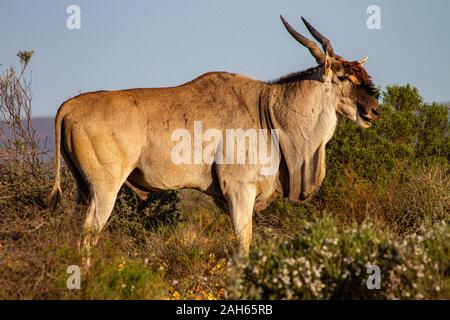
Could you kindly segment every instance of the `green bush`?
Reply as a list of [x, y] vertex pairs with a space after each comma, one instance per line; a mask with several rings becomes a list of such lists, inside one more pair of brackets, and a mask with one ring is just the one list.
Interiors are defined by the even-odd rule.
[[366, 130], [357, 128], [354, 124], [344, 120], [327, 147], [327, 175], [325, 183], [328, 189], [332, 188], [337, 176], [341, 175], [344, 168], [354, 170], [359, 176], [375, 181], [379, 178], [388, 179], [395, 163], [403, 163], [408, 165], [432, 161], [446, 161], [447, 165], [450, 158], [450, 128], [447, 108], [443, 105], [435, 103], [431, 104], [424, 104], [416, 88], [409, 86], [395, 86], [388, 86], [383, 96], [381, 120], [373, 124], [372, 128]]
[[393, 85], [387, 86], [386, 90], [383, 94], [383, 104], [392, 108], [397, 111], [413, 112], [414, 113], [421, 104], [422, 104], [423, 100], [419, 93], [418, 89], [408, 84], [404, 86]]
[[[383, 95], [381, 120], [373, 124], [372, 128], [366, 130], [358, 128], [354, 124], [344, 120], [327, 147], [327, 173], [321, 189], [314, 202], [317, 208], [336, 212], [335, 204], [340, 202], [351, 191], [353, 197], [358, 197], [358, 190], [352, 189], [347, 185], [356, 181], [360, 186], [370, 186], [375, 194], [379, 195], [395, 184], [400, 188], [417, 174], [424, 176], [431, 174], [436, 166], [440, 167], [444, 180], [448, 181], [448, 176], [450, 153], [450, 127], [448, 119], [448, 111], [446, 107], [438, 103], [429, 104], [423, 103], [417, 89], [408, 85], [404, 86], [388, 86]], [[444, 191], [449, 192], [447, 183]], [[420, 190], [416, 190], [416, 195], [420, 195]]]
[[449, 160], [450, 156], [450, 137], [448, 117], [448, 108], [440, 104], [433, 103], [431, 104], [425, 104], [419, 107], [419, 120], [421, 125], [417, 137], [416, 156], [421, 158], [440, 157]]
[[[229, 280], [227, 288], [227, 297], [235, 299], [375, 299], [386, 298], [390, 299], [405, 298], [450, 298], [449, 272], [450, 268], [450, 227], [444, 223], [437, 224], [423, 234], [413, 234], [401, 239], [390, 233], [384, 232], [369, 224], [354, 225], [343, 230], [338, 227], [336, 220], [327, 215], [308, 224], [290, 240], [282, 240], [260, 243], [248, 260], [234, 261], [229, 270]], [[371, 265], [377, 265], [381, 271], [381, 290], [370, 290], [367, 286], [368, 273], [367, 268]]]

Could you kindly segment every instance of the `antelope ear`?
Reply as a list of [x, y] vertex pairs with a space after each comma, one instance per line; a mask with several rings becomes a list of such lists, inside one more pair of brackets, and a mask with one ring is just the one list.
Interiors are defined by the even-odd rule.
[[368, 56], [365, 56], [365, 57], [359, 60], [358, 62], [360, 65], [364, 65], [367, 61], [368, 60]]
[[333, 71], [332, 70], [332, 64], [329, 56], [326, 53], [325, 57], [325, 61], [323, 65], [323, 75], [324, 81], [331, 80]]

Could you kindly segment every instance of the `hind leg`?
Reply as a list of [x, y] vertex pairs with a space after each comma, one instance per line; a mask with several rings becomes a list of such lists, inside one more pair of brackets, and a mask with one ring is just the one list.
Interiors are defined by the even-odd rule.
[[108, 220], [114, 207], [114, 203], [116, 202], [117, 195], [125, 179], [118, 179], [106, 174], [102, 176], [101, 183], [92, 183], [92, 190], [86, 215], [83, 227], [83, 233], [81, 243], [81, 249], [83, 256], [83, 263], [86, 267], [90, 267], [90, 258], [92, 254], [92, 248], [97, 244], [100, 234], [100, 233]]
[[[118, 193], [121, 187], [133, 169], [140, 152], [139, 148], [128, 148], [127, 140], [127, 136], [99, 130], [95, 127], [90, 127], [76, 126], [69, 123], [67, 126], [69, 132], [67, 135], [67, 154], [68, 154], [88, 190], [88, 207], [83, 227], [83, 234], [80, 242], [83, 255], [87, 258], [85, 260], [87, 268], [89, 265], [92, 247], [97, 243], [100, 233], [104, 227], [112, 211]], [[80, 194], [85, 193], [83, 185], [81, 183]]]
[[118, 193], [123, 182], [124, 181], [115, 181], [111, 178], [110, 183], [106, 184], [105, 183], [92, 186], [92, 191], [83, 227], [83, 232], [81, 244], [81, 249], [83, 256], [83, 263], [86, 267], [90, 267], [90, 258], [92, 254], [92, 249], [97, 243], [101, 232], [108, 220], [112, 212], [116, 199]]
[[81, 202], [86, 198], [88, 205], [82, 228], [82, 235], [79, 243], [84, 267], [89, 268], [92, 254], [92, 249], [97, 243], [101, 232], [108, 220], [112, 212], [118, 192], [129, 174], [129, 170], [123, 168], [122, 163], [119, 159], [111, 159], [110, 154], [106, 153], [97, 161], [92, 161], [93, 157], [87, 159], [82, 157], [90, 154], [87, 151], [85, 154], [75, 153], [75, 160], [76, 168], [80, 168], [79, 172], [80, 182], [76, 177], [78, 188], [78, 201]]

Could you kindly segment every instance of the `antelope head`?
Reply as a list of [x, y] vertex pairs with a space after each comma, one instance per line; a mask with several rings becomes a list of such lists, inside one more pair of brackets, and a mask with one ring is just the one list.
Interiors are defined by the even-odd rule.
[[363, 66], [367, 59], [366, 57], [358, 61], [348, 61], [335, 53], [329, 40], [321, 34], [302, 17], [304, 24], [313, 37], [321, 44], [323, 51], [312, 41], [299, 33], [291, 26], [287, 22], [281, 15], [280, 17], [287, 30], [297, 41], [308, 49], [316, 60], [323, 73], [323, 77], [324, 81], [330, 81], [335, 89], [337, 96], [335, 108], [337, 113], [346, 117], [362, 128], [366, 128], [370, 127], [372, 121], [379, 119], [381, 112], [378, 102], [377, 91], [369, 75]]

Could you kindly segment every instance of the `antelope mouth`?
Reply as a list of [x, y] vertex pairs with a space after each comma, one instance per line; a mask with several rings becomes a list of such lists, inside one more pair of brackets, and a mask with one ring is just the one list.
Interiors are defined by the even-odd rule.
[[359, 117], [366, 125], [371, 126], [372, 124], [372, 118], [368, 115], [361, 112], [358, 112]]
[[362, 113], [359, 113], [360, 117], [365, 121], [370, 123], [371, 122], [371, 118], [367, 115]]

